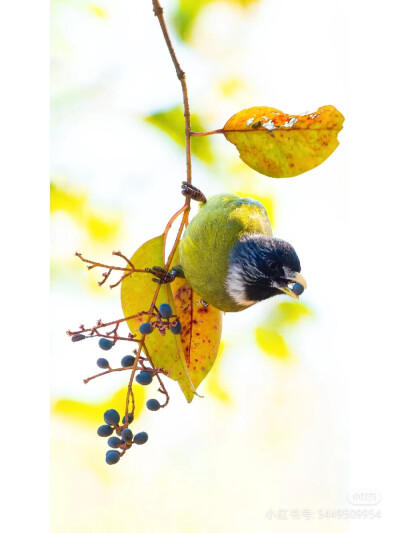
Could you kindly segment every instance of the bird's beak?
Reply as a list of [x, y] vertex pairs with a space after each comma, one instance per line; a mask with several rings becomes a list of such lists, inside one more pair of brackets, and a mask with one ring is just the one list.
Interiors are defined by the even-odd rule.
[[[299, 299], [299, 295], [307, 288], [307, 284], [305, 278], [301, 274], [297, 272], [287, 271], [281, 279], [274, 283], [274, 286], [286, 294], [290, 296], [295, 299]], [[299, 294], [292, 289], [294, 288], [289, 287], [289, 284], [299, 284], [303, 290]]]

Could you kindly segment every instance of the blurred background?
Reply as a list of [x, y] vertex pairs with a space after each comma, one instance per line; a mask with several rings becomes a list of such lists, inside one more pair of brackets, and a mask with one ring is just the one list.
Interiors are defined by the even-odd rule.
[[[180, 183], [185, 177], [185, 163], [181, 90], [150, 1], [121, 1], [51, 0], [51, 164], [52, 394], [51, 497], [52, 531], [59, 533], [98, 531], [157, 531], [202, 533], [218, 531], [247, 532], [342, 532], [362, 525], [367, 532], [378, 520], [341, 520], [331, 514], [336, 510], [358, 510], [349, 503], [350, 477], [348, 352], [343, 342], [346, 325], [343, 303], [349, 285], [346, 262], [337, 259], [348, 249], [348, 140], [346, 126], [339, 136], [340, 146], [324, 164], [296, 178], [276, 180], [257, 174], [240, 161], [235, 147], [220, 136], [193, 139], [193, 181], [208, 195], [227, 191], [255, 197], [267, 206], [275, 235], [291, 242], [299, 254], [308, 288], [298, 303], [283, 296], [257, 305], [244, 312], [225, 315], [221, 348], [215, 366], [200, 387], [200, 397], [188, 405], [175, 382], [166, 383], [171, 396], [170, 407], [155, 414], [142, 408], [145, 398], [154, 396], [156, 385], [136, 390], [139, 404], [135, 429], [150, 433], [147, 445], [133, 448], [115, 467], [105, 465], [106, 440], [95, 435], [105, 409], [112, 407], [122, 410], [126, 375], [112, 374], [84, 385], [82, 379], [96, 373], [96, 359], [102, 355], [96, 341], [72, 344], [65, 330], [122, 317], [118, 288], [98, 287], [100, 272], [88, 272], [74, 254], [76, 250], [97, 261], [114, 264], [113, 249], [130, 256], [143, 242], [161, 233], [171, 215], [181, 206]], [[164, 0], [163, 7], [174, 45], [187, 79], [194, 131], [218, 129], [237, 111], [259, 104], [274, 107], [296, 115], [331, 103], [347, 117], [347, 31], [342, 2], [310, 0], [196, 0]], [[126, 352], [118, 346], [108, 354], [115, 364]]]

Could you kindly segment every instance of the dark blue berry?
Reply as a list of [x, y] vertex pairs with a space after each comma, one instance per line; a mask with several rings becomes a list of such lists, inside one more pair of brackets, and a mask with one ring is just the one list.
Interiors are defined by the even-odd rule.
[[145, 386], [150, 384], [152, 381], [152, 374], [149, 372], [145, 371], [141, 371], [136, 377], [136, 381], [140, 384]]
[[113, 436], [108, 439], [108, 445], [112, 448], [118, 448], [121, 443], [121, 440], [117, 437]]
[[82, 334], [76, 334], [72, 336], [71, 339], [72, 342], [77, 342], [82, 340], [86, 338], [86, 336]]
[[170, 329], [173, 334], [176, 335], [180, 334], [181, 332], [182, 327], [180, 321], [179, 323], [179, 319], [174, 327], [174, 325], [172, 325], [171, 324]]
[[133, 366], [135, 359], [132, 355], [127, 355], [123, 357], [121, 361], [121, 366], [124, 367], [129, 367]]
[[132, 442], [133, 438], [133, 434], [131, 430], [128, 428], [124, 428], [121, 434], [121, 437], [124, 442]]
[[96, 363], [98, 367], [104, 369], [108, 369], [109, 367], [109, 363], [107, 359], [103, 358], [99, 358]]
[[97, 430], [97, 434], [102, 437], [109, 437], [113, 432], [113, 428], [109, 425], [101, 425]]
[[[128, 416], [128, 424], [132, 423], [134, 418], [133, 419], [133, 414], [129, 413]], [[122, 423], [124, 426], [126, 422], [126, 418], [124, 414], [122, 421]]]
[[111, 339], [103, 338], [104, 337], [100, 338], [99, 343], [98, 343], [100, 348], [104, 350], [110, 350], [113, 346], [113, 341], [109, 340]]
[[162, 318], [167, 319], [171, 317], [173, 313], [172, 314], [172, 309], [169, 304], [165, 303], [162, 303], [159, 308], [159, 312]]
[[149, 399], [146, 403], [147, 408], [151, 411], [158, 411], [160, 408], [160, 404], [158, 400], [156, 399]]
[[110, 450], [106, 452], [106, 463], [110, 465], [116, 464], [120, 459], [120, 455], [117, 451], [113, 450]]
[[119, 413], [114, 409], [108, 409], [104, 414], [104, 420], [107, 424], [111, 425], [115, 425], [119, 423], [120, 417]]
[[153, 330], [153, 326], [149, 323], [147, 322], [140, 325], [139, 330], [141, 334], [150, 334]]
[[148, 434], [145, 432], [141, 432], [137, 434], [136, 433], [133, 443], [141, 445], [147, 442], [148, 438]]
[[301, 295], [304, 291], [304, 287], [300, 284], [299, 283], [295, 283], [292, 288], [293, 292], [297, 295]]

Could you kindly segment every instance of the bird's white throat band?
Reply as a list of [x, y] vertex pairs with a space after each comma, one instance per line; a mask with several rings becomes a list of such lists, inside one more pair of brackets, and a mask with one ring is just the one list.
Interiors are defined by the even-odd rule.
[[238, 266], [234, 265], [229, 268], [226, 279], [225, 284], [226, 289], [229, 295], [237, 304], [241, 306], [248, 307], [256, 303], [256, 301], [248, 300], [246, 296], [246, 287], [244, 282], [242, 269]]

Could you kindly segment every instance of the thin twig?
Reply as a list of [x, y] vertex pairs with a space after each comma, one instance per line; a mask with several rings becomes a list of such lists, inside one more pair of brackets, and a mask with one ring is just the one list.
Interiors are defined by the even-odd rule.
[[82, 325], [80, 330], [79, 330], [75, 332], [71, 332], [69, 329], [66, 333], [70, 336], [80, 333], [90, 332], [95, 330], [98, 328], [103, 327], [107, 327], [111, 325], [116, 325], [127, 321], [144, 315], [149, 313], [146, 311], [142, 311], [136, 314], [126, 317], [117, 320], [104, 323], [100, 320], [97, 322], [96, 326], [90, 328], [86, 328]]
[[167, 235], [173, 223], [178, 217], [178, 216], [186, 210], [187, 210], [187, 208], [186, 204], [174, 214], [168, 222], [165, 229], [163, 233], [165, 235]]
[[[130, 377], [128, 385], [128, 391], [126, 399], [125, 414], [125, 420], [127, 424], [129, 417], [129, 405], [130, 395], [133, 399], [133, 395], [132, 386], [134, 377], [138, 364], [140, 357], [142, 347], [144, 340], [145, 335], [142, 335], [141, 342], [139, 345], [139, 348], [136, 354], [135, 360], [132, 368]], [[135, 407], [134, 402], [132, 399], [132, 416], [134, 416], [134, 411]]]
[[115, 250], [112, 254], [124, 259], [129, 266], [121, 267], [107, 265], [91, 260], [84, 258], [81, 253], [77, 252], [75, 254], [79, 259], [85, 263], [88, 263], [88, 271], [97, 267], [106, 268], [109, 270], [102, 274], [103, 278], [102, 281], [98, 282], [98, 285], [101, 286], [105, 283], [113, 271], [121, 271], [125, 272], [121, 277], [116, 283], [110, 284], [111, 289], [116, 287], [127, 277], [128, 277], [134, 273], [148, 273], [146, 269], [136, 269], [135, 267], [129, 259], [119, 251], [115, 252]]
[[[164, 384], [159, 375], [160, 372], [157, 371], [155, 374], [156, 378], [157, 378], [160, 385], [160, 387], [159, 391], [164, 394], [166, 399], [164, 404], [160, 406], [165, 408], [168, 403], [170, 398], [166, 388]], [[147, 356], [147, 360], [150, 364], [153, 370], [157, 370], [154, 365], [149, 354], [149, 353], [145, 344], [143, 344], [143, 350]]]
[[182, 219], [177, 235], [174, 245], [169, 255], [165, 268], [167, 270], [170, 268], [175, 252], [177, 248], [185, 225], [187, 225], [189, 211], [187, 210], [186, 210], [183, 215]]
[[[186, 181], [190, 184], [192, 183], [190, 114], [188, 94], [185, 74], [179, 63], [169, 35], [163, 14], [163, 10], [158, 0], [152, 0], [154, 14], [158, 19], [164, 38], [176, 71], [177, 76], [181, 84], [183, 99], [185, 123]], [[131, 414], [134, 416], [135, 405], [132, 387], [136, 370], [144, 366], [143, 361], [147, 361], [150, 365], [153, 372], [157, 377], [160, 386], [159, 391], [164, 394], [166, 399], [163, 408], [169, 403], [169, 395], [159, 375], [162, 370], [155, 367], [145, 344], [146, 335], [144, 333], [139, 340], [130, 335], [129, 339], [138, 342], [138, 349], [134, 350], [135, 358], [133, 366], [126, 369], [131, 371], [127, 392], [125, 408], [125, 424], [128, 425], [129, 415], [129, 405], [131, 400], [132, 406]], [[168, 222], [164, 232], [164, 245], [163, 256], [165, 262], [165, 241], [172, 225], [179, 215], [183, 214], [181, 222], [173, 245], [164, 268], [169, 270], [185, 226], [188, 222], [190, 207], [190, 198], [187, 197], [184, 205]], [[111, 287], [116, 286], [121, 283], [123, 279], [135, 272], [147, 272], [147, 270], [136, 269], [129, 259], [119, 252], [112, 253], [124, 259], [129, 267], [116, 267], [99, 263], [85, 259], [79, 253], [75, 254], [84, 262], [89, 263], [88, 270], [99, 266], [109, 270], [103, 274], [104, 279], [100, 284], [104, 283], [110, 275], [112, 270], [117, 270], [125, 272], [120, 280]], [[126, 318], [104, 324], [100, 320], [94, 328], [85, 329], [82, 324], [79, 333], [89, 332], [93, 335], [98, 333], [97, 328], [106, 326], [115, 325], [114, 329], [111, 333], [117, 338], [116, 332], [120, 323], [142, 315], [153, 316], [154, 311], [158, 312], [156, 304], [161, 287], [160, 283], [156, 288], [148, 311], [139, 313]], [[110, 369], [86, 379], [85, 383], [99, 376], [113, 372], [125, 370], [125, 368]], [[128, 446], [127, 444], [120, 455], [123, 456]], [[141, 355], [143, 349], [145, 357]], [[72, 331], [67, 333], [73, 335]]]
[[[185, 128], [186, 159], [187, 169], [187, 181], [190, 185], [192, 182], [191, 168], [190, 121], [190, 114], [188, 94], [185, 74], [180, 65], [173, 47], [165, 21], [163, 14], [163, 9], [158, 0], [152, 0], [154, 13], [158, 20], [168, 49], [176, 71], [177, 76], [182, 86], [183, 102], [184, 106]], [[190, 199], [186, 198], [186, 204], [189, 208], [190, 205]]]
[[120, 267], [116, 266], [112, 266], [100, 263], [87, 259], [83, 258], [81, 254], [78, 251], [74, 254], [82, 261], [86, 263], [89, 263], [88, 269], [91, 269], [97, 267], [101, 267], [113, 270], [117, 270], [126, 272], [127, 271], [134, 271], [139, 272], [142, 270], [137, 270], [134, 268]]
[[111, 368], [102, 372], [85, 379], [82, 381], [86, 384], [92, 380], [96, 378], [113, 372], [117, 372], [127, 370], [129, 370], [129, 368], [119, 367], [121, 368], [111, 369]]
[[129, 264], [134, 271], [138, 271], [137, 270], [130, 260], [120, 251], [113, 251], [112, 254], [122, 258], [123, 259]]

